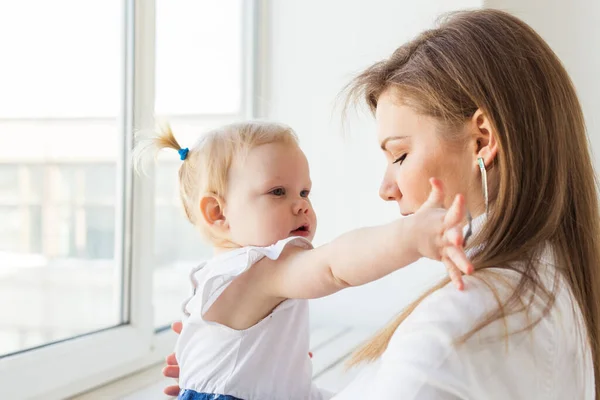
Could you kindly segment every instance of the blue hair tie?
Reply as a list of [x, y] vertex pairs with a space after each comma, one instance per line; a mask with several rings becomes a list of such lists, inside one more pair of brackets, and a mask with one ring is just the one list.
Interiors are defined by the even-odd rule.
[[181, 148], [183, 149], [179, 149], [178, 152], [180, 156], [180, 160], [185, 160], [188, 154], [189, 150], [188, 148]]

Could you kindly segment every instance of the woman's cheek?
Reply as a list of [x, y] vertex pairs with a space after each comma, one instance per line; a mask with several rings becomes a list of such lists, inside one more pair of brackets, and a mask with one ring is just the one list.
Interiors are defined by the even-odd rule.
[[419, 171], [408, 171], [407, 169], [404, 179], [403, 190], [403, 194], [415, 210], [421, 207], [421, 206], [427, 199], [429, 195], [430, 189], [429, 179], [419, 174]]

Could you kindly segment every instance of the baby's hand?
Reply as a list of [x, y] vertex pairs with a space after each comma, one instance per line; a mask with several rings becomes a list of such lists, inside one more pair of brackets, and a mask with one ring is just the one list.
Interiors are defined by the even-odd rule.
[[447, 268], [449, 276], [459, 290], [463, 289], [462, 273], [469, 274], [473, 273], [473, 268], [464, 251], [463, 227], [466, 214], [466, 207], [464, 197], [458, 193], [448, 211], [443, 208], [443, 202], [444, 196], [441, 182], [437, 179], [431, 177], [432, 190], [427, 200], [414, 215], [417, 245], [417, 249], [421, 256], [442, 261]]

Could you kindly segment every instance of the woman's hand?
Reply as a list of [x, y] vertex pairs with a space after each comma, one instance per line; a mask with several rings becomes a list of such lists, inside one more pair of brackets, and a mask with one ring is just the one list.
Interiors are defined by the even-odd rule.
[[[165, 377], [179, 379], [180, 370], [174, 353], [172, 353], [166, 358], [167, 366], [163, 368], [162, 372]], [[164, 393], [170, 396], [178, 396], [180, 390], [179, 385], [173, 385], [165, 388]], [[182, 329], [182, 323], [183, 322], [179, 321], [172, 324], [171, 328], [175, 333], [180, 334]]]
[[473, 273], [473, 268], [464, 251], [464, 242], [463, 227], [467, 212], [464, 197], [460, 194], [456, 196], [452, 204], [448, 210], [443, 209], [444, 196], [441, 181], [431, 177], [432, 190], [427, 200], [414, 215], [415, 219], [415, 229], [417, 233], [417, 247], [420, 254], [425, 257], [442, 261], [447, 268], [449, 276], [459, 290], [463, 289], [462, 273], [469, 274]]

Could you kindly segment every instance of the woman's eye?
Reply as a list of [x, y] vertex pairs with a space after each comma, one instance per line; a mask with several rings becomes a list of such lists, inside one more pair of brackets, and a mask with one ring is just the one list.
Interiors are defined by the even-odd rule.
[[304, 190], [300, 192], [301, 197], [307, 198], [309, 195], [310, 191], [308, 190]]
[[273, 189], [270, 193], [276, 196], [284, 196], [286, 193], [284, 188], [275, 188], [277, 189]]
[[397, 164], [398, 162], [401, 166], [407, 156], [407, 154], [403, 154], [403, 155], [399, 157], [393, 161], [393, 164]]

